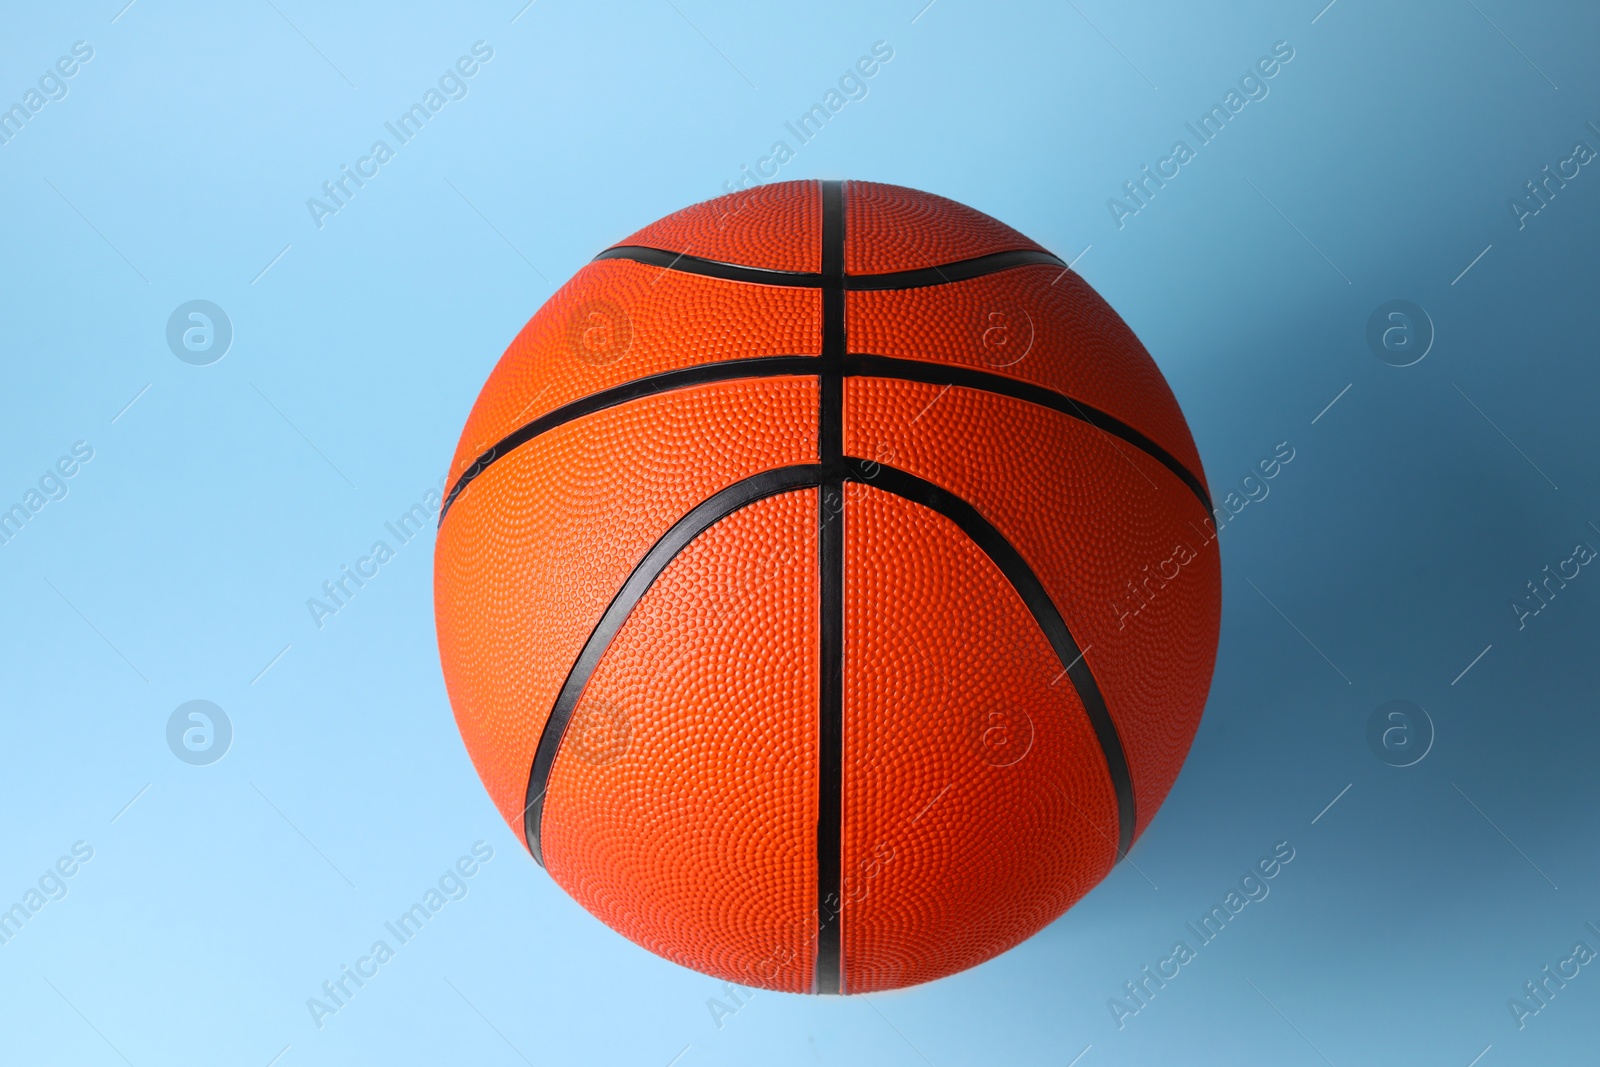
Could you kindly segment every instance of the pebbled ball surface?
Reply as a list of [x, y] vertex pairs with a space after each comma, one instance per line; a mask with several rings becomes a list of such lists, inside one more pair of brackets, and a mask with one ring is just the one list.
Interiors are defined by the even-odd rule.
[[[860, 377], [846, 382], [846, 450], [871, 449], [879, 461], [930, 480], [972, 504], [1018, 549], [1052, 597], [1098, 683], [1126, 751], [1135, 792], [1137, 835], [1160, 806], [1184, 762], [1209, 686], [1220, 612], [1220, 572], [1214, 538], [1207, 540], [1206, 512], [1190, 489], [1165, 466], [1124, 442], [1059, 412], [1005, 397], [957, 387]], [[1178, 563], [1176, 547], [1192, 550], [1193, 560]]]
[[849, 992], [873, 992], [926, 981], [978, 964], [1034, 934], [1101, 880], [1115, 860], [1117, 813], [1111, 782], [1086, 712], [1032, 616], [996, 566], [948, 519], [920, 505], [874, 489], [869, 482], [845, 485], [846, 559], [845, 762], [842, 932]]
[[1204, 481], [1187, 424], [1161, 373], [1127, 325], [1078, 275], [1059, 267], [1035, 265], [925, 289], [846, 293], [847, 323], [853, 351], [971, 368], [1043, 386], [1116, 417], [1153, 440]]
[[771, 270], [816, 272], [821, 266], [821, 195], [816, 182], [773, 183], [691, 206], [651, 224], [617, 244], [656, 248], [717, 261]]
[[588, 910], [618, 932], [662, 956], [736, 983], [803, 992], [809, 987], [813, 962], [810, 924], [815, 913], [817, 788], [817, 491], [809, 488], [758, 501], [711, 526], [668, 565], [618, 633], [581, 698], [574, 720], [600, 705], [605, 743], [574, 744], [570, 728], [553, 766], [542, 830], [545, 856], [551, 876]]
[[439, 530], [435, 552], [435, 608], [441, 659], [460, 733], [492, 799], [519, 840], [531, 761], [550, 708], [584, 641], [634, 566], [670, 526], [707, 496], [765, 469], [815, 460], [816, 380], [808, 378], [719, 383], [647, 398], [588, 416], [543, 435], [490, 466], [455, 503]]
[[871, 274], [920, 269], [1004, 251], [1041, 250], [1041, 246], [997, 220], [956, 201], [899, 186], [867, 182], [849, 182], [846, 203], [846, 273]]
[[[815, 486], [766, 496], [722, 518], [689, 542], [638, 600], [597, 663], [555, 752], [540, 824], [543, 858], [553, 879], [603, 923], [662, 957], [743, 986], [812, 992], [822, 918], [818, 822], [823, 796], [820, 509], [842, 507], [841, 703], [839, 900], [825, 910], [841, 939], [845, 993], [871, 993], [929, 981], [984, 962], [1041, 930], [1101, 881], [1117, 859], [1118, 811], [1110, 770], [1078, 693], [1021, 597], [985, 552], [938, 511], [887, 492], [867, 475], [826, 504]], [[435, 604], [441, 664], [462, 738], [496, 808], [520, 840], [532, 760], [552, 706], [590, 634], [637, 564], [672, 525], [716, 492], [778, 468], [818, 462], [821, 387], [814, 373], [684, 385], [576, 416], [495, 457], [453, 502], [435, 541]], [[1126, 753], [1140, 835], [1173, 786], [1198, 725], [1211, 678], [1220, 617], [1220, 563], [1207, 509], [1177, 475], [1138, 447], [1063, 412], [979, 388], [847, 375], [842, 386], [843, 451], [925, 479], [975, 507], [1031, 568], [1082, 650]], [[583, 266], [519, 332], [482, 389], [451, 462], [452, 483], [505, 435], [587, 397], [667, 371], [770, 356], [822, 356], [823, 300], [818, 288], [726, 280], [611, 258]], [[925, 288], [845, 292], [847, 351], [966, 368], [1050, 390], [1131, 425], [1204, 483], [1200, 460], [1175, 397], [1135, 334], [1080, 276], [1059, 266], [1030, 265]], [[749, 267], [814, 273], [823, 269], [821, 186], [782, 181], [684, 209], [619, 242]], [[1006, 225], [953, 201], [897, 186], [849, 181], [844, 187], [847, 274], [904, 272], [1037, 245]]]
[[572, 401], [646, 376], [700, 364], [773, 355], [815, 355], [820, 352], [821, 300], [816, 290], [755, 286], [684, 274], [629, 261], [603, 260], [585, 266], [553, 296], [516, 337], [486, 383], [463, 432], [449, 471], [452, 482], [492, 445], [517, 428]]

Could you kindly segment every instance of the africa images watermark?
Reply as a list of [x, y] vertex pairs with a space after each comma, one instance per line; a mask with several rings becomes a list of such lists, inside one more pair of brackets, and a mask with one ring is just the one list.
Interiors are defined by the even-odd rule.
[[36, 887], [31, 885], [22, 895], [19, 901], [0, 913], [0, 945], [5, 945], [18, 935], [27, 923], [50, 902], [64, 899], [69, 894], [68, 880], [74, 877], [84, 865], [94, 857], [94, 849], [86, 841], [78, 840], [71, 846], [70, 855], [64, 854], [38, 878]]
[[95, 455], [93, 447], [85, 440], [77, 440], [71, 447], [70, 455], [62, 455], [40, 475], [35, 486], [30, 486], [17, 502], [7, 507], [0, 505], [0, 545], [8, 545], [47, 504], [64, 499], [70, 490], [68, 483]]
[[757, 160], [754, 171], [749, 164], [741, 165], [740, 177], [723, 182], [723, 189], [728, 193], [746, 190], [776, 179], [782, 167], [795, 158], [798, 150], [819, 135], [831, 119], [842, 111], [849, 102], [864, 100], [869, 92], [868, 81], [895, 57], [894, 48], [883, 39], [872, 43], [870, 54], [861, 56], [839, 76], [835, 87], [828, 87], [819, 102], [814, 103], [796, 119], [784, 122], [784, 128], [796, 141], [792, 147], [786, 138], [780, 138], [773, 143], [768, 153]]
[[[1525, 196], [1514, 196], [1508, 199], [1508, 207], [1517, 222], [1519, 232], [1526, 228], [1528, 219], [1540, 214], [1567, 184], [1581, 175], [1583, 167], [1596, 158], [1596, 149], [1586, 140], [1576, 140], [1568, 155], [1558, 161], [1553, 170], [1549, 163], [1542, 166], [1539, 177], [1524, 182]], [[1584, 125], [1600, 139], [1600, 127], [1591, 120]]]
[[443, 498], [445, 478], [437, 486], [427, 490], [421, 502], [413, 504], [393, 520], [384, 523], [384, 528], [395, 541], [395, 547], [383, 539], [375, 540], [366, 555], [357, 558], [353, 564], [341, 564], [337, 575], [323, 583], [320, 596], [307, 597], [306, 608], [318, 631], [324, 628], [326, 619], [336, 615], [350, 603], [367, 582], [378, 576], [383, 566], [395, 558], [397, 551], [436, 525]]
[[19, 101], [8, 108], [0, 108], [0, 146], [8, 145], [36, 115], [42, 112], [48, 103], [64, 100], [70, 91], [68, 83], [94, 56], [94, 49], [87, 41], [80, 40], [73, 43], [69, 55], [63, 55], [37, 79], [36, 85], [28, 88], [22, 95]]
[[1514, 597], [1510, 602], [1510, 607], [1517, 619], [1519, 631], [1525, 629], [1529, 619], [1540, 614], [1568, 584], [1581, 576], [1583, 567], [1600, 555], [1591, 541], [1577, 540], [1567, 558], [1558, 560], [1553, 571], [1551, 565], [1545, 564], [1540, 573], [1541, 577], [1525, 582], [1527, 594]]
[[[1507, 1006], [1519, 1031], [1526, 1028], [1528, 1019], [1540, 1014], [1569, 982], [1579, 976], [1582, 968], [1596, 959], [1597, 953], [1587, 942], [1580, 940], [1574, 944], [1570, 954], [1553, 965], [1546, 964], [1541, 968], [1538, 979], [1525, 982], [1523, 988], [1525, 996], [1508, 998]], [[1592, 922], [1585, 922], [1588, 932], [1600, 939], [1600, 928]]]
[[[1230, 486], [1214, 506], [1212, 518], [1204, 520], [1205, 530], [1195, 526], [1201, 550], [1216, 540], [1222, 530], [1251, 503], [1264, 501], [1271, 493], [1270, 483], [1297, 455], [1289, 440], [1277, 442], [1271, 454], [1260, 459], [1237, 483], [1237, 489]], [[1187, 540], [1176, 541], [1168, 555], [1153, 565], [1145, 564], [1137, 578], [1127, 580], [1123, 600], [1113, 599], [1109, 605], [1120, 630], [1156, 600], [1169, 584], [1180, 576], [1182, 569], [1200, 555]]]
[[1107, 999], [1107, 1007], [1119, 1030], [1125, 1028], [1127, 1019], [1138, 1014], [1148, 1007], [1157, 993], [1182, 973], [1182, 968], [1198, 958], [1198, 950], [1214, 941], [1250, 903], [1264, 901], [1270, 893], [1270, 882], [1295, 858], [1296, 852], [1288, 841], [1281, 841], [1274, 846], [1271, 854], [1261, 858], [1238, 879], [1237, 888], [1231, 888], [1221, 901], [1200, 917], [1198, 925], [1192, 921], [1185, 923], [1186, 928], [1196, 941], [1194, 946], [1181, 939], [1174, 943], [1168, 955], [1142, 967], [1137, 978], [1124, 983], [1124, 999], [1114, 996]]
[[1181, 174], [1183, 167], [1197, 158], [1199, 149], [1211, 143], [1249, 103], [1264, 100], [1270, 92], [1269, 84], [1295, 56], [1295, 50], [1285, 39], [1272, 45], [1270, 54], [1262, 57], [1238, 79], [1238, 89], [1230, 88], [1220, 102], [1184, 125], [1196, 142], [1192, 148], [1187, 139], [1176, 140], [1167, 155], [1157, 161], [1153, 169], [1149, 164], [1142, 165], [1139, 177], [1123, 184], [1125, 199], [1111, 196], [1106, 203], [1111, 219], [1119, 230], [1125, 227], [1127, 219], [1141, 212], [1153, 199], [1157, 191]]
[[463, 855], [421, 894], [421, 898], [395, 919], [384, 923], [384, 928], [395, 944], [382, 937], [374, 941], [368, 952], [355, 960], [354, 965], [342, 964], [338, 976], [323, 983], [320, 996], [307, 998], [306, 1005], [312, 1021], [319, 1030], [325, 1026], [325, 1019], [341, 1011], [366, 984], [380, 973], [380, 968], [393, 960], [399, 949], [415, 938], [433, 917], [443, 910], [447, 903], [464, 899], [469, 893], [469, 882], [494, 856], [493, 847], [481, 840], [471, 846], [471, 855]]
[[326, 219], [339, 213], [369, 181], [377, 177], [381, 167], [395, 158], [398, 147], [408, 144], [449, 102], [463, 100], [469, 93], [468, 82], [495, 56], [494, 49], [480, 39], [471, 46], [470, 55], [462, 55], [423, 93], [421, 98], [384, 127], [395, 140], [393, 147], [384, 138], [374, 141], [367, 154], [357, 159], [354, 165], [341, 164], [339, 175], [322, 184], [322, 198], [313, 195], [305, 201], [312, 222], [319, 230], [324, 228]]

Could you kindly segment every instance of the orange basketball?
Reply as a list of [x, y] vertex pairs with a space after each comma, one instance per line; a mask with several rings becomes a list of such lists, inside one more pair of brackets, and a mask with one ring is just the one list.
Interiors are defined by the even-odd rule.
[[873, 182], [788, 182], [732, 194], [671, 215], [602, 253], [555, 294], [512, 342], [477, 399], [456, 452], [436, 547], [435, 598], [441, 661], [462, 738], [498, 810], [561, 887], [611, 928], [665, 958], [736, 983], [792, 992], [862, 993], [913, 985], [972, 967], [1029, 938], [1096, 885], [1148, 824], [1177, 776], [1202, 714], [1217, 643], [1221, 575], [1204, 475], [1186, 423], [1159, 370], [1117, 313], [1054, 255], [992, 218], [941, 197]]

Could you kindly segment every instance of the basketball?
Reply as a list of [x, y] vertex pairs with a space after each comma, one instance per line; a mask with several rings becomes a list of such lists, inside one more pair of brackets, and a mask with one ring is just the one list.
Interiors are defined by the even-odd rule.
[[473, 406], [450, 468], [435, 550], [435, 619], [444, 677], [463, 743], [498, 811], [558, 885], [596, 918], [660, 957], [740, 985], [798, 993], [873, 993], [949, 976], [1007, 951], [1051, 923], [1104, 878], [1143, 832], [1170, 791], [1201, 720], [1219, 636], [1220, 571], [1211, 501], [1191, 432], [1160, 370], [1123, 320], [1061, 259], [995, 219], [948, 199], [885, 183], [810, 181], [766, 184], [681, 210], [604, 251], [555, 293], [511, 342]]

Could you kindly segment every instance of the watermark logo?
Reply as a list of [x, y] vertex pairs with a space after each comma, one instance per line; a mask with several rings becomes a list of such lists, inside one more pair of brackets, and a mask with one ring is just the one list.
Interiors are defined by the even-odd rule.
[[[754, 168], [747, 164], [741, 165], [739, 177], [724, 181], [722, 188], [730, 194], [766, 184], [779, 176], [781, 169], [795, 158], [798, 151], [816, 137], [850, 102], [864, 100], [870, 92], [869, 81], [895, 57], [894, 47], [881, 38], [872, 44], [869, 55], [861, 55], [853, 65], [842, 72], [835, 86], [830, 86], [821, 97], [795, 119], [783, 124], [786, 135], [775, 140], [766, 154], [758, 158]], [[718, 220], [719, 229], [724, 220]]]
[[195, 366], [211, 365], [222, 359], [230, 349], [234, 334], [231, 319], [221, 307], [209, 300], [197, 299], [182, 304], [171, 313], [166, 326], [166, 338], [169, 349], [182, 361]]
[[632, 319], [623, 308], [610, 300], [596, 299], [585, 302], [576, 309], [568, 320], [567, 331], [568, 344], [573, 354], [585, 362], [598, 366], [603, 366], [613, 363], [627, 354], [631, 347], [633, 336]]
[[973, 733], [977, 752], [986, 763], [996, 767], [1009, 767], [1021, 761], [1031, 750], [1035, 733], [1033, 720], [1027, 711], [1021, 708], [991, 708], [983, 708], [975, 713]]
[[83, 840], [78, 840], [70, 847], [70, 855], [62, 854], [52, 866], [46, 868], [34, 885], [30, 885], [8, 909], [0, 903], [0, 945], [6, 944], [20, 933], [24, 926], [49, 903], [64, 899], [69, 891], [68, 883], [95, 854], [93, 847]]
[[[1559, 191], [1566, 188], [1567, 183], [1581, 176], [1583, 167], [1596, 158], [1596, 150], [1586, 140], [1576, 140], [1567, 156], [1558, 160], [1554, 168], [1548, 163], [1543, 165], [1538, 175], [1524, 183], [1525, 195], [1508, 198], [1508, 206], [1521, 231], [1526, 228], [1527, 220], [1541, 213], [1556, 197]], [[1600, 136], [1600, 127], [1591, 121], [1586, 123], [1587, 128]]]
[[1237, 88], [1229, 88], [1219, 103], [1213, 105], [1194, 120], [1185, 123], [1186, 136], [1175, 141], [1169, 152], [1152, 166], [1148, 163], [1141, 166], [1138, 176], [1123, 183], [1122, 196], [1109, 197], [1105, 203], [1111, 219], [1119, 231], [1125, 228], [1127, 219], [1140, 213], [1152, 203], [1158, 191], [1181, 174], [1183, 168], [1197, 158], [1199, 150], [1214, 141], [1233, 119], [1251, 103], [1264, 100], [1270, 93], [1270, 83], [1297, 54], [1287, 40], [1280, 40], [1237, 80]]
[[1212, 528], [1207, 541], [1214, 540], [1229, 521], [1236, 517], [1252, 502], [1260, 503], [1270, 495], [1271, 487], [1268, 483], [1278, 475], [1284, 467], [1293, 461], [1297, 453], [1291, 443], [1286, 440], [1276, 443], [1271, 454], [1260, 459], [1252, 469], [1240, 479], [1236, 488], [1230, 486], [1226, 492], [1219, 492], [1213, 511], [1213, 521], [1208, 521], [1207, 526]]
[[465, 99], [469, 92], [469, 83], [495, 55], [493, 47], [480, 39], [471, 46], [470, 55], [460, 55], [453, 65], [445, 69], [434, 84], [392, 121], [384, 122], [384, 128], [394, 141], [393, 145], [381, 138], [373, 141], [366, 155], [357, 158], [353, 167], [347, 163], [341, 164], [337, 176], [322, 183], [321, 196], [310, 196], [305, 202], [309, 217], [318, 230], [324, 229], [327, 220], [345, 209], [365, 185], [379, 175], [383, 167], [395, 158], [399, 149], [418, 136], [423, 130], [448, 104]]
[[583, 700], [568, 727], [562, 743], [562, 748], [569, 748], [576, 756], [592, 766], [605, 767], [617, 762], [627, 751], [631, 737], [631, 720], [622, 710], [605, 700], [590, 698]]
[[1375, 709], [1367, 721], [1366, 732], [1368, 747], [1377, 758], [1390, 766], [1400, 768], [1412, 766], [1424, 759], [1430, 751], [1435, 737], [1434, 725], [1426, 710], [1411, 701], [1397, 699], [1386, 702]]
[[0, 145], [7, 144], [50, 103], [64, 100], [69, 94], [69, 82], [95, 55], [92, 45], [82, 39], [72, 45], [69, 55], [61, 55], [51, 67], [46, 69], [37, 80], [36, 85], [28, 87], [17, 101], [8, 106], [0, 101]]
[[[1116, 616], [1119, 630], [1124, 629], [1130, 619], [1136, 618], [1143, 610], [1154, 602], [1163, 590], [1182, 573], [1182, 568], [1199, 558], [1199, 553], [1185, 542], [1177, 542], [1167, 557], [1157, 563], [1153, 571], [1149, 564], [1144, 565], [1138, 580], [1129, 579], [1125, 586], [1127, 596], [1121, 601], [1114, 599], [1110, 602], [1111, 611]], [[1202, 543], [1202, 548], [1216, 539], [1213, 532]]]
[[1369, 316], [1366, 329], [1366, 338], [1369, 349], [1382, 361], [1394, 367], [1406, 367], [1421, 361], [1431, 350], [1435, 334], [1431, 318], [1423, 308], [1409, 300], [1395, 299], [1379, 305]]
[[[1507, 1006], [1518, 1030], [1526, 1029], [1528, 1019], [1541, 1013], [1571, 981], [1579, 976], [1583, 968], [1596, 959], [1597, 953], [1587, 942], [1581, 940], [1575, 943], [1569, 955], [1557, 961], [1556, 965], [1544, 964], [1535, 979], [1524, 982], [1523, 991], [1525, 995], [1508, 998]], [[1600, 939], [1600, 930], [1593, 922], [1585, 922], [1588, 932]]]
[[356, 559], [354, 564], [342, 563], [336, 576], [322, 583], [321, 596], [307, 597], [306, 606], [311, 620], [318, 630], [324, 629], [327, 620], [349, 606], [359, 591], [370, 581], [379, 575], [384, 566], [395, 558], [399, 550], [418, 537], [435, 529], [444, 493], [445, 479], [441, 479], [438, 486], [427, 490], [420, 503], [414, 503], [393, 520], [384, 523], [384, 527], [395, 543], [393, 547], [384, 539], [375, 540], [367, 554]]
[[1007, 303], [990, 309], [985, 315], [982, 324], [980, 356], [988, 366], [999, 368], [1009, 367], [1021, 362], [1031, 351], [1035, 335], [1033, 320], [1026, 310], [1014, 304]]
[[325, 981], [318, 995], [307, 998], [306, 1005], [311, 1021], [318, 1030], [324, 1029], [328, 1019], [347, 1007], [356, 994], [381, 973], [381, 968], [395, 958], [399, 950], [412, 940], [450, 903], [466, 899], [470, 890], [469, 883], [495, 855], [493, 847], [480, 839], [471, 846], [470, 855], [463, 854], [415, 899], [410, 907], [383, 925], [386, 935], [375, 940], [366, 954], [356, 958], [353, 964], [342, 964], [336, 977]]
[[0, 501], [0, 545], [9, 544], [22, 530], [47, 504], [64, 499], [69, 493], [68, 480], [74, 477], [95, 455], [94, 448], [82, 439], [73, 443], [69, 455], [63, 455], [51, 466], [46, 468], [35, 485], [28, 488], [18, 501], [8, 507]]
[[1569, 583], [1581, 575], [1583, 567], [1596, 558], [1597, 552], [1593, 545], [1586, 541], [1578, 540], [1570, 555], [1558, 561], [1553, 571], [1549, 564], [1545, 564], [1537, 578], [1526, 582], [1527, 595], [1512, 599], [1510, 605], [1517, 619], [1519, 631], [1526, 628], [1527, 620], [1540, 614]]
[[1270, 882], [1296, 857], [1296, 851], [1288, 841], [1281, 841], [1274, 846], [1271, 854], [1262, 857], [1244, 873], [1222, 899], [1195, 921], [1185, 922], [1185, 938], [1176, 941], [1168, 954], [1142, 967], [1135, 979], [1125, 982], [1121, 994], [1107, 998], [1107, 1008], [1118, 1030], [1124, 1029], [1128, 1019], [1141, 1013], [1150, 1006], [1158, 992], [1182, 973], [1183, 969], [1198, 958], [1201, 950], [1219, 937], [1250, 904], [1264, 901], [1271, 892]]
[[231, 746], [233, 731], [230, 718], [220, 706], [208, 700], [191, 700], [176, 708], [167, 721], [166, 736], [168, 747], [179, 760], [194, 766], [206, 766], [221, 760]]

